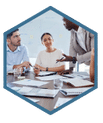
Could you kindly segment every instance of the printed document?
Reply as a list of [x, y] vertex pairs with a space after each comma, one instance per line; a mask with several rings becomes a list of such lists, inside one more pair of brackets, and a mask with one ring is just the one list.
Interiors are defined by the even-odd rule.
[[84, 80], [80, 78], [62, 78], [64, 79], [59, 79], [62, 81], [66, 83], [69, 83], [76, 87], [85, 86], [93, 85], [95, 84], [87, 80]]
[[23, 79], [25, 80], [16, 81], [12, 83], [22, 85], [33, 86], [37, 86], [38, 87], [43, 85], [48, 84], [48, 82], [44, 82], [35, 80], [27, 79]]
[[35, 77], [38, 79], [43, 80], [51, 80], [58, 79], [65, 78], [65, 77], [58, 75], [53, 75], [49, 76], [39, 77]]
[[60, 90], [46, 89], [37, 88], [33, 87], [35, 88], [31, 87], [24, 87], [26, 86], [22, 87], [20, 90], [16, 91], [22, 95], [29, 96], [43, 97], [50, 97], [54, 98], [57, 94], [59, 91]]
[[85, 72], [81, 73], [83, 72], [75, 72], [71, 74], [64, 74], [63, 76], [70, 78], [76, 78], [85, 79], [89, 78], [89, 74], [84, 73], [86, 74], [84, 75], [83, 73]]

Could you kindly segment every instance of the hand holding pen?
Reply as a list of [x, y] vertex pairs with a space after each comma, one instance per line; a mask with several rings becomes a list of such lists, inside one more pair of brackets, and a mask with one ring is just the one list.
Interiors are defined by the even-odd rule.
[[[56, 63], [61, 62], [63, 61], [65, 57], [64, 56], [60, 59], [58, 59], [57, 58]], [[63, 55], [63, 54], [62, 53], [62, 55]]]
[[31, 65], [32, 64], [28, 64], [32, 67], [34, 68], [32, 69], [36, 68], [34, 69], [40, 69], [36, 67]]
[[65, 56], [60, 59], [57, 59], [57, 62], [70, 61], [74, 60], [73, 59], [73, 57], [72, 56], [68, 56], [64, 54], [61, 55]]
[[35, 66], [31, 66], [33, 65], [29, 64], [33, 69], [35, 74], [38, 75], [39, 74], [41, 70], [37, 67]]

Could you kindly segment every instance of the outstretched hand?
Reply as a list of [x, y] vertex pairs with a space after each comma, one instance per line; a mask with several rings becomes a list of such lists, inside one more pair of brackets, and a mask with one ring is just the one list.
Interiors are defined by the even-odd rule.
[[57, 59], [58, 62], [69, 61], [73, 61], [73, 57], [72, 56], [68, 56], [64, 54], [61, 54], [66, 58], [61, 59]]

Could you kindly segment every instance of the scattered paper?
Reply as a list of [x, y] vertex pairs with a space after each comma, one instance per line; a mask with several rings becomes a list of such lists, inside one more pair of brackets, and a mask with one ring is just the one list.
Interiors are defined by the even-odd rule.
[[55, 109], [67, 102], [71, 100], [73, 98], [61, 98], [59, 97], [54, 107], [54, 109]]
[[78, 78], [82, 79], [86, 79], [90, 77], [89, 76], [88, 74], [84, 75], [77, 72], [77, 73], [68, 74], [64, 74], [65, 77]]
[[38, 79], [43, 80], [51, 80], [58, 79], [65, 78], [65, 77], [58, 75], [53, 75], [49, 76], [39, 77], [35, 77]]
[[48, 82], [44, 82], [35, 80], [27, 79], [23, 79], [25, 80], [16, 81], [12, 83], [17, 84], [30, 86], [38, 86], [38, 87], [43, 85], [48, 84]]
[[26, 93], [30, 92], [33, 88], [31, 87], [23, 87], [17, 92], [22, 93]]
[[39, 100], [32, 98], [27, 98], [36, 103], [40, 101]]
[[59, 79], [62, 81], [66, 83], [69, 83], [76, 87], [83, 86], [93, 85], [95, 84], [87, 80], [84, 80], [80, 78], [62, 78], [64, 79]]
[[37, 88], [29, 87], [22, 87], [21, 89], [17, 91], [19, 93], [23, 95], [32, 96], [36, 96], [39, 97], [37, 96], [44, 97], [55, 97], [59, 91], [60, 90], [46, 89]]
[[22, 87], [12, 87], [11, 89], [15, 90], [16, 91], [20, 90]]
[[84, 92], [90, 89], [92, 87], [84, 87], [82, 88], [73, 88], [65, 89], [61, 89], [60, 92], [66, 96], [73, 95], [79, 95]]

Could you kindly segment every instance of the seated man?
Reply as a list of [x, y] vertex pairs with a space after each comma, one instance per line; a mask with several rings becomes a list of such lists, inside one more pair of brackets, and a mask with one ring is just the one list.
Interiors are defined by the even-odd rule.
[[23, 45], [21, 45], [21, 40], [20, 36], [19, 29], [16, 29], [16, 30], [12, 32], [7, 35], [7, 71], [10, 71], [17, 68], [18, 70], [20, 67], [23, 73], [23, 70], [27, 71], [28, 69], [29, 71], [30, 65], [29, 59], [26, 47]]

